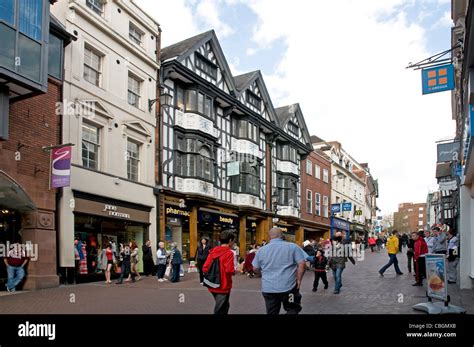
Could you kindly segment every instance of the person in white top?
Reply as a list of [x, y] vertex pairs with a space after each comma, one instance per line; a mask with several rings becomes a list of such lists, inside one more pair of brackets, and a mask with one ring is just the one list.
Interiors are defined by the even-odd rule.
[[433, 248], [435, 239], [434, 238], [429, 230], [426, 230], [424, 233], [424, 238], [426, 243], [428, 247], [428, 252], [429, 254], [433, 253]]
[[454, 230], [449, 228], [448, 233], [448, 252], [447, 265], [448, 283], [452, 284], [456, 283], [457, 279], [457, 268], [459, 261], [459, 256], [458, 249], [459, 251], [458, 239]]

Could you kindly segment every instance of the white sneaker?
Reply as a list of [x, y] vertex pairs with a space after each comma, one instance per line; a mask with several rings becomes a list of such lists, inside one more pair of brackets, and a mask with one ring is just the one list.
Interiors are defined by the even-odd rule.
[[203, 285], [203, 282], [200, 282], [200, 285]]
[[169, 280], [165, 278], [162, 280], [167, 281]]
[[158, 282], [164, 282], [164, 280], [162, 279], [158, 279]]

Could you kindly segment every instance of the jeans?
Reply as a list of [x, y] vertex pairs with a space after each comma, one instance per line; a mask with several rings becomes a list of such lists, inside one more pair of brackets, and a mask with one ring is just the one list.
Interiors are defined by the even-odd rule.
[[262, 293], [265, 301], [266, 309], [268, 315], [278, 315], [280, 311], [282, 303], [285, 311], [289, 314], [298, 314], [302, 309], [301, 305], [301, 301], [302, 297], [298, 290], [296, 286], [292, 290], [282, 293]]
[[181, 264], [172, 264], [172, 268], [171, 272], [172, 272], [171, 278], [171, 282], [179, 282], [180, 280], [180, 272]]
[[123, 281], [123, 277], [128, 278], [129, 274], [131, 274], [131, 278], [132, 282], [135, 282], [135, 273], [131, 272], [131, 263], [126, 261], [123, 261], [121, 265], [121, 273], [119, 278], [118, 283], [122, 283]]
[[157, 267], [157, 275], [158, 279], [163, 279], [166, 271], [166, 264], [158, 264]]
[[326, 290], [328, 284], [327, 277], [327, 273], [324, 271], [315, 271], [314, 274], [313, 289], [317, 289], [319, 283], [319, 279], [321, 278]]
[[12, 266], [8, 265], [7, 268], [7, 272], [8, 278], [7, 285], [6, 285], [8, 290], [13, 290], [23, 279], [25, 275], [24, 267], [20, 266]]
[[[411, 274], [412, 270], [413, 258], [414, 257], [413, 253], [407, 253], [407, 264], [408, 270]], [[414, 269], [414, 264], [413, 267]]]
[[229, 301], [230, 297], [230, 293], [226, 294], [220, 293], [212, 293], [213, 296], [215, 300], [215, 304], [214, 313], [216, 315], [227, 315], [230, 307]]
[[335, 291], [339, 292], [342, 285], [342, 273], [344, 269], [345, 268], [339, 267], [335, 268], [337, 269], [332, 269], [334, 279], [335, 283]]
[[394, 265], [396, 273], [399, 274], [401, 274], [402, 273], [398, 265], [398, 260], [396, 254], [388, 254], [390, 259], [388, 263], [379, 270], [379, 272], [383, 274], [392, 264]]

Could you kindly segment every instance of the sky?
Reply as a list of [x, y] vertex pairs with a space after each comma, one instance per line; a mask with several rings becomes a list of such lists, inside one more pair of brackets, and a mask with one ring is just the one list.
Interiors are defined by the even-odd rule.
[[450, 48], [451, 40], [450, 0], [342, 0], [336, 1], [282, 0], [134, 0], [158, 21], [162, 29], [162, 47], [166, 46], [208, 30], [214, 29], [234, 75], [260, 69], [275, 108], [298, 102], [302, 109], [310, 133], [328, 141], [339, 141], [347, 152], [360, 163], [369, 163], [371, 174], [380, 181], [378, 205], [384, 215], [396, 211], [400, 202], [425, 202], [427, 193], [437, 188], [435, 177], [436, 155], [436, 140], [454, 138], [455, 123], [451, 118], [450, 91], [423, 96], [421, 90], [421, 72], [405, 68], [409, 62], [416, 62]]

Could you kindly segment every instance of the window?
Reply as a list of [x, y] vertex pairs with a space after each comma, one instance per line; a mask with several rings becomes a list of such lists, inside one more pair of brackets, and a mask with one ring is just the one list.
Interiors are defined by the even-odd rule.
[[411, 209], [408, 209], [408, 212], [413, 212], [413, 209], [409, 208]]
[[316, 216], [320, 216], [321, 214], [321, 195], [318, 193], [316, 193], [315, 196], [315, 214]]
[[132, 23], [130, 21], [129, 26], [129, 36], [130, 40], [138, 45], [140, 45], [142, 44], [142, 40], [143, 32], [136, 26]]
[[291, 147], [288, 145], [278, 145], [277, 150], [277, 158], [284, 161], [290, 161], [294, 163], [298, 162], [297, 161], [297, 153], [295, 148]]
[[329, 198], [326, 196], [324, 196], [323, 199], [323, 216], [324, 218], [328, 218], [329, 216]]
[[292, 122], [288, 122], [287, 128], [289, 133], [293, 135], [298, 138], [299, 136], [299, 129], [297, 125]]
[[195, 53], [195, 65], [197, 69], [203, 72], [210, 77], [215, 80], [217, 79], [217, 66], [202, 55], [198, 53]]
[[232, 135], [238, 138], [251, 140], [252, 141], [258, 143], [259, 135], [259, 128], [255, 125], [251, 123], [246, 120], [241, 119], [243, 120], [234, 119], [232, 123], [233, 128], [232, 129]]
[[259, 110], [261, 109], [261, 98], [254, 93], [249, 90], [247, 90], [246, 93], [246, 99], [248, 103]]
[[19, 26], [20, 32], [37, 41], [41, 41], [42, 35], [43, 13], [43, 0], [20, 0], [19, 3]]
[[213, 99], [201, 92], [194, 90], [189, 90], [185, 91], [180, 87], [178, 87], [177, 92], [177, 96], [176, 107], [185, 110], [189, 112], [195, 112], [214, 120], [213, 105]]
[[84, 79], [89, 82], [97, 86], [101, 85], [100, 84], [101, 66], [101, 59], [102, 59], [101, 55], [88, 46], [85, 46], [84, 53]]
[[257, 163], [257, 159], [253, 158], [251, 162], [240, 162], [240, 175], [234, 176], [231, 177], [231, 186], [232, 192], [249, 194], [259, 196], [260, 190], [259, 165], [255, 163]]
[[423, 226], [423, 222], [421, 219], [418, 223], [418, 226]]
[[419, 207], [419, 211], [423, 211], [425, 209], [423, 207]]
[[317, 179], [321, 179], [321, 169], [319, 165], [315, 165], [315, 176]]
[[100, 129], [97, 127], [91, 124], [83, 122], [82, 127], [82, 161], [84, 167], [96, 170], [99, 168], [98, 163], [99, 158], [100, 140]]
[[3, 21], [11, 25], [15, 24], [14, 23], [15, 5], [15, 0], [3, 0], [1, 1], [0, 2], [0, 21]]
[[86, 0], [86, 6], [88, 7], [97, 14], [101, 16], [102, 16], [104, 4], [104, 1], [102, 0]]
[[41, 58], [41, 45], [35, 41], [23, 35], [19, 35], [18, 46], [18, 51], [21, 63], [19, 67], [19, 72], [28, 77], [38, 82], [41, 78], [40, 74], [42, 69], [41, 68], [41, 61], [37, 58]]
[[306, 202], [306, 212], [311, 214], [312, 212], [312, 201], [313, 203], [312, 196], [313, 194], [311, 190], [306, 190], [307, 197]]
[[329, 183], [329, 173], [327, 169], [323, 169], [323, 181], [327, 183]]
[[175, 171], [178, 175], [186, 177], [195, 177], [209, 181], [214, 181], [214, 156], [211, 144], [199, 138], [187, 138], [181, 134], [176, 134], [176, 141], [175, 166]]
[[138, 181], [139, 177], [139, 165], [140, 161], [139, 156], [139, 144], [129, 139], [127, 139], [127, 177], [129, 180]]
[[137, 77], [130, 73], [129, 72], [128, 79], [128, 103], [133, 106], [139, 108], [140, 106], [140, 88], [142, 81]]
[[423, 214], [419, 214], [419, 218], [423, 219], [421, 218], [423, 218]]
[[312, 175], [312, 168], [313, 166], [311, 161], [310, 160], [306, 160], [306, 173], [310, 175]]
[[49, 37], [48, 60], [48, 74], [60, 80], [62, 79], [62, 66], [63, 45], [63, 41], [50, 33]]
[[279, 204], [283, 206], [288, 206], [297, 207], [297, 179], [291, 176], [285, 175], [277, 175], [277, 185], [279, 197]]

